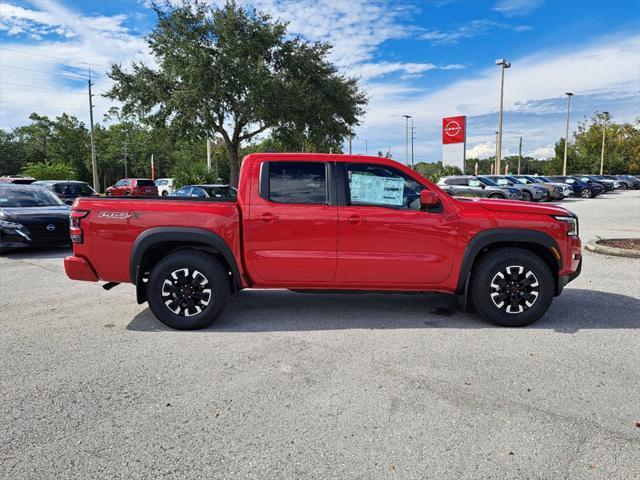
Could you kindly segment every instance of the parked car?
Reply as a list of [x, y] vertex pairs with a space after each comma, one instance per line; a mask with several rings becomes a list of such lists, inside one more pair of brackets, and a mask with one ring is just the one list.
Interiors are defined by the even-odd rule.
[[539, 178], [535, 176], [529, 175], [514, 175], [514, 177], [522, 181], [527, 184], [535, 184], [543, 187], [548, 190], [548, 200], [555, 201], [564, 199], [564, 195], [563, 190], [560, 186], [545, 182]]
[[129, 178], [125, 179], [122, 179], [106, 189], [106, 196], [158, 196], [158, 189], [156, 186], [154, 181], [150, 179]]
[[27, 185], [33, 183], [36, 179], [32, 177], [22, 176], [2, 176], [0, 179], [0, 184], [20, 184]]
[[556, 186], [562, 190], [563, 199], [570, 196], [574, 193], [572, 189], [568, 184], [561, 182], [554, 182], [547, 177], [539, 175], [533, 175], [534, 178], [539, 180], [544, 183]]
[[604, 187], [605, 192], [615, 191], [615, 184], [613, 180], [602, 178], [596, 175], [580, 175], [577, 177], [585, 181], [590, 180]]
[[57, 196], [45, 188], [27, 185], [0, 184], [0, 252], [31, 246], [51, 246], [65, 244], [70, 244], [69, 223], [70, 208]]
[[87, 196], [100, 196], [88, 183], [80, 181], [60, 180], [45, 180], [43, 181], [36, 181], [31, 185], [44, 187], [53, 192], [67, 204], [71, 205], [75, 199], [75, 198]]
[[188, 185], [181, 188], [172, 193], [170, 196], [180, 197], [203, 198], [210, 198], [214, 199], [236, 201], [237, 197], [237, 190], [229, 185], [211, 184], [204, 184], [200, 185]]
[[516, 179], [508, 176], [495, 175], [483, 176], [490, 179], [502, 187], [507, 186], [519, 189], [522, 195], [522, 200], [527, 201], [532, 201], [536, 202], [544, 200], [547, 193], [546, 189], [536, 185], [523, 183]]
[[582, 198], [594, 198], [604, 191], [603, 187], [594, 183], [588, 183], [583, 181], [576, 177], [570, 176], [548, 176], [547, 178], [555, 182], [567, 183], [573, 190], [573, 194]]
[[109, 288], [122, 281], [135, 284], [138, 303], [147, 301], [156, 318], [176, 329], [206, 328], [222, 314], [229, 294], [247, 288], [287, 288], [299, 291], [430, 291], [457, 294], [462, 306], [473, 306], [486, 320], [510, 327], [527, 325], [544, 315], [556, 295], [581, 272], [581, 246], [576, 215], [561, 207], [483, 199], [453, 198], [418, 173], [391, 159], [356, 155], [294, 154], [268, 154], [246, 155], [240, 174], [237, 203], [176, 197], [155, 200], [139, 199], [79, 198], [72, 209], [71, 235], [75, 253], [64, 260], [66, 275], [75, 280], [110, 282]]
[[473, 176], [447, 176], [439, 179], [438, 184], [444, 191], [453, 196], [472, 196], [496, 199], [504, 199], [517, 200], [522, 195], [519, 191], [510, 187], [504, 188], [497, 185], [492, 185], [488, 182], [484, 182], [477, 177]]
[[625, 185], [626, 183], [628, 189], [640, 189], [640, 179], [637, 178], [631, 175], [619, 175], [619, 182], [625, 182]]
[[158, 190], [158, 194], [161, 196], [166, 196], [172, 194], [174, 191], [174, 178], [162, 178], [155, 180], [155, 184]]

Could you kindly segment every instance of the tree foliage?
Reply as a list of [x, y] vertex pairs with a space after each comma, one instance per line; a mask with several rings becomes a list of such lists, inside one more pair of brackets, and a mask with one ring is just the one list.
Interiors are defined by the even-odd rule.
[[38, 180], [49, 180], [53, 179], [58, 180], [77, 179], [77, 174], [72, 165], [68, 163], [60, 161], [47, 161], [31, 164], [23, 168], [22, 173], [25, 175], [30, 176]]
[[189, 0], [177, 7], [155, 8], [159, 21], [147, 40], [158, 66], [157, 70], [141, 63], [133, 63], [129, 72], [114, 64], [109, 75], [115, 82], [107, 96], [123, 101], [123, 113], [136, 115], [150, 125], [168, 125], [202, 139], [220, 136], [228, 153], [230, 182], [235, 185], [238, 179], [241, 144], [268, 130], [272, 131], [274, 138], [288, 149], [299, 150], [304, 148], [321, 150], [339, 146], [351, 127], [357, 125], [366, 100], [355, 79], [341, 76], [327, 58], [331, 46], [324, 43], [306, 43], [297, 38], [287, 38], [285, 24], [271, 19], [268, 15], [239, 7], [232, 0], [219, 8], [213, 8], [201, 2]]

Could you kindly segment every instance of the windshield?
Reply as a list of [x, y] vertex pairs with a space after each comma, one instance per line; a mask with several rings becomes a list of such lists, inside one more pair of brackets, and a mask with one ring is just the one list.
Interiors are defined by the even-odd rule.
[[486, 185], [493, 186], [499, 186], [497, 183], [490, 179], [486, 177], [478, 177], [479, 180]]
[[536, 177], [532, 177], [528, 176], [526, 177], [524, 177], [533, 183], [543, 183], [541, 182], [543, 181]]
[[0, 187], [0, 208], [19, 207], [33, 207], [56, 206], [65, 205], [54, 193], [42, 188], [37, 188], [21, 190], [13, 188], [4, 188]]
[[526, 184], [526, 182], [522, 180], [515, 177], [507, 176], [506, 178], [512, 182], [516, 184]]
[[538, 177], [541, 181], [546, 182], [550, 182], [552, 181], [548, 179], [550, 178], [539, 176], [541, 177]]

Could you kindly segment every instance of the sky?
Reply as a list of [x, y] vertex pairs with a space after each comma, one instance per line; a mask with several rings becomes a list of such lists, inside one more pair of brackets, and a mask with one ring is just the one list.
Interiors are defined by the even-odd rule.
[[[238, 0], [289, 24], [289, 33], [310, 41], [327, 41], [335, 45], [330, 58], [345, 75], [357, 76], [369, 99], [367, 110], [354, 132], [353, 153], [391, 152], [395, 159], [405, 162], [405, 115], [413, 116], [415, 162], [441, 160], [441, 117], [456, 115], [468, 115], [467, 156], [485, 158], [494, 155], [498, 120], [500, 68], [495, 65], [495, 59], [505, 58], [513, 64], [505, 73], [503, 155], [517, 154], [519, 138], [523, 137], [523, 154], [543, 159], [553, 155], [553, 144], [564, 135], [567, 106], [566, 92], [572, 92], [570, 129], [597, 111], [609, 111], [616, 122], [633, 121], [640, 116], [640, 1], [554, 0]], [[95, 119], [101, 121], [113, 101], [100, 96], [111, 84], [105, 73], [111, 63], [130, 64], [132, 60], [151, 62], [144, 37], [153, 27], [156, 19], [148, 0], [62, 0], [0, 1], [0, 128], [8, 129], [27, 123], [31, 111], [54, 117], [66, 111], [88, 124], [87, 79], [90, 71], [94, 84]]]

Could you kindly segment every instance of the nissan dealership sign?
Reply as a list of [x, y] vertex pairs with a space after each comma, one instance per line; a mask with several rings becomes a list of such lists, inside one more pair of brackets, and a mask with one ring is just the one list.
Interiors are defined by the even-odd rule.
[[446, 117], [442, 119], [442, 138], [443, 152], [442, 159], [443, 165], [455, 166], [460, 168], [464, 174], [464, 165], [466, 149], [466, 116], [455, 116], [453, 117]]

